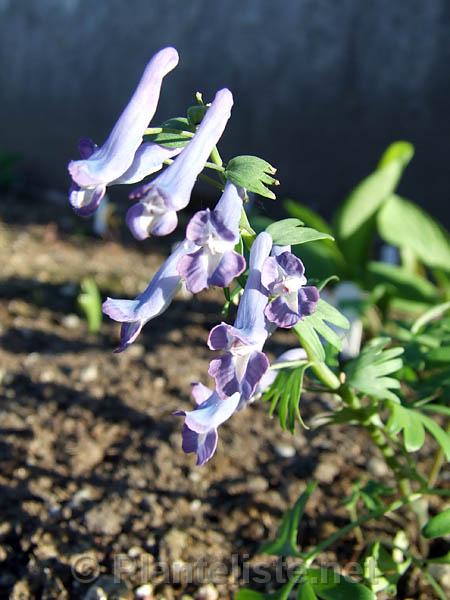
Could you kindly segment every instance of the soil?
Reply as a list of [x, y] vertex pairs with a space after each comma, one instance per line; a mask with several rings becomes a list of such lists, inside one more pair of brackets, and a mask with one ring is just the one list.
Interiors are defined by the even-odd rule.
[[[190, 383], [197, 380], [208, 383], [207, 368], [211, 355], [205, 344], [209, 329], [220, 320], [222, 293], [218, 290], [192, 297], [182, 293], [164, 315], [147, 326], [136, 344], [123, 354], [112, 354], [118, 335], [118, 325], [105, 319], [98, 334], [89, 334], [85, 320], [76, 310], [81, 278], [93, 275], [103, 294], [131, 297], [144, 288], [168, 251], [167, 242], [132, 243], [128, 235], [116, 230], [105, 240], [93, 236], [90, 223], [73, 217], [61, 196], [36, 192], [32, 199], [3, 194], [0, 230], [0, 399], [0, 596], [19, 600], [30, 598], [179, 598], [192, 596], [200, 600], [230, 597], [243, 579], [252, 579], [256, 566], [264, 565], [273, 573], [274, 561], [257, 553], [258, 547], [275, 533], [280, 517], [314, 477], [320, 484], [307, 507], [300, 540], [305, 549], [347, 522], [348, 515], [339, 505], [357, 478], [377, 477], [389, 484], [389, 474], [362, 431], [348, 427], [298, 431], [294, 436], [282, 431], [276, 419], [270, 420], [267, 407], [258, 401], [234, 417], [221, 429], [218, 453], [205, 467], [195, 468], [193, 456], [181, 452], [181, 419], [171, 415], [174, 410], [191, 406]], [[324, 564], [340, 564], [344, 571], [359, 557], [356, 539], [350, 536], [321, 557]], [[330, 399], [308, 396], [302, 400], [302, 415], [307, 424], [314, 415], [330, 408]], [[416, 579], [402, 582], [400, 598], [433, 598], [432, 590], [417, 587]], [[268, 348], [273, 356], [295, 342], [287, 334], [275, 336]], [[368, 532], [376, 537], [380, 532], [375, 526]], [[271, 589], [273, 581], [258, 588]]]

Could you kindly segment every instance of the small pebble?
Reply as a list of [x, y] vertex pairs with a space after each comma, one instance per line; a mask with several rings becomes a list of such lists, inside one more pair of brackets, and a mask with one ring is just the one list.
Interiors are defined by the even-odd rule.
[[340, 470], [339, 466], [338, 466], [332, 462], [325, 461], [320, 463], [314, 472], [314, 476], [319, 482], [326, 483], [331, 483], [338, 474]]
[[75, 314], [69, 314], [67, 315], [66, 315], [62, 318], [61, 323], [65, 328], [70, 329], [76, 329], [80, 327], [81, 321], [79, 317]]
[[256, 476], [248, 480], [247, 488], [249, 492], [254, 493], [263, 492], [267, 490], [269, 486], [268, 481], [264, 478], [260, 476]]
[[142, 585], [135, 590], [135, 596], [140, 600], [151, 600], [153, 593], [153, 586], [149, 583]]
[[69, 504], [70, 508], [79, 508], [85, 501], [89, 501], [92, 497], [91, 492], [89, 489], [82, 488], [74, 494]]
[[55, 377], [55, 373], [49, 370], [45, 370], [40, 373], [39, 381], [42, 383], [50, 383], [54, 381]]
[[296, 449], [292, 446], [287, 444], [277, 444], [274, 449], [276, 454], [281, 458], [290, 458], [294, 457], [296, 453]]
[[380, 478], [385, 477], [388, 473], [388, 468], [385, 462], [381, 459], [377, 457], [371, 457], [367, 463], [367, 468], [370, 473], [376, 477]]
[[131, 558], [137, 558], [142, 554], [142, 550], [140, 547], [136, 546], [132, 546], [128, 551], [128, 556]]
[[202, 504], [200, 500], [198, 499], [194, 499], [190, 504], [190, 509], [194, 512], [200, 509]]
[[40, 358], [40, 354], [37, 352], [33, 352], [29, 354], [28, 354], [24, 361], [25, 366], [31, 366], [37, 362]]
[[92, 364], [81, 370], [80, 375], [80, 380], [84, 383], [90, 383], [94, 381], [98, 378], [98, 369], [96, 365]]
[[214, 585], [210, 583], [201, 586], [195, 595], [195, 600], [218, 600], [219, 597], [218, 592]]

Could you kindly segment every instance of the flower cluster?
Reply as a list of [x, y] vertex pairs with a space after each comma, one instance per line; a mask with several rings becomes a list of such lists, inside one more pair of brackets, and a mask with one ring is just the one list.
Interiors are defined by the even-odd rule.
[[[140, 185], [129, 196], [135, 202], [128, 211], [126, 221], [133, 236], [140, 241], [151, 235], [162, 236], [171, 233], [179, 223], [177, 213], [188, 205], [196, 181], [214, 150], [230, 117], [234, 97], [228, 89], [218, 91], [189, 142], [183, 148], [170, 148], [144, 140], [146, 129], [156, 110], [163, 78], [178, 64], [178, 54], [174, 48], [164, 48], [150, 60], [134, 94], [102, 147], [85, 138], [79, 144], [80, 160], [71, 161], [68, 168], [72, 181], [69, 197], [72, 207], [80, 215], [87, 216], [96, 211], [108, 185], [139, 183], [150, 175], [162, 170], [155, 178]], [[263, 351], [265, 342], [277, 327], [289, 328], [314, 311], [319, 298], [317, 288], [306, 285], [303, 263], [286, 247], [274, 246], [270, 235], [263, 231], [253, 241], [249, 256], [249, 266], [234, 324], [221, 323], [212, 329], [208, 338], [208, 348], [221, 354], [210, 362], [209, 373], [215, 383], [214, 391], [199, 383], [194, 384], [192, 392], [197, 405], [193, 411], [179, 411], [175, 414], [184, 416], [183, 450], [197, 453], [197, 464], [203, 464], [214, 454], [218, 439], [217, 428], [236, 411], [260, 395], [273, 380], [268, 358]], [[226, 181], [221, 196], [213, 210], [207, 209], [196, 212], [187, 225], [185, 238], [165, 261], [145, 290], [133, 300], [107, 298], [103, 305], [104, 313], [121, 324], [120, 344], [116, 351], [121, 352], [134, 342], [145, 324], [165, 311], [184, 282], [190, 292], [197, 293], [212, 286], [227, 288], [246, 271], [246, 259], [236, 250], [240, 237], [240, 223], [245, 192], [230, 181]]]

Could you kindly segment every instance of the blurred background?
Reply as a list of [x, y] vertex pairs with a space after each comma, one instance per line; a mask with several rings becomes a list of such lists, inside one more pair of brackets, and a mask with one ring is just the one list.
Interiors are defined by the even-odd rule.
[[119, 0], [0, 0], [0, 110], [1, 128], [0, 151], [19, 154], [28, 180], [63, 191], [67, 185], [66, 162], [76, 155], [76, 141], [83, 135], [102, 143], [125, 104], [150, 56], [159, 48], [170, 43], [180, 51], [180, 67], [165, 81], [160, 108], [153, 123], [182, 114], [197, 89], [209, 100], [217, 88], [228, 85], [235, 94], [235, 110], [221, 145], [225, 156], [256, 153], [279, 167], [280, 196], [290, 195], [327, 215], [356, 183], [373, 169], [383, 149], [394, 139], [409, 139], [416, 147], [416, 157], [402, 180], [400, 192], [421, 204], [450, 226], [447, 177], [450, 146], [450, 76], [450, 3], [446, 0], [298, 0], [285, 2], [226, 0], [215, 4], [206, 0], [133, 0], [125, 3]]

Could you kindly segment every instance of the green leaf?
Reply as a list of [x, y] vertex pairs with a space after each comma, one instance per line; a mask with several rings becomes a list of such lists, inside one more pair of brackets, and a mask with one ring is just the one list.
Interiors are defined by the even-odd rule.
[[403, 348], [398, 347], [385, 350], [385, 346], [391, 341], [387, 338], [376, 338], [363, 349], [359, 356], [348, 363], [345, 370], [347, 383], [358, 391], [378, 399], [388, 399], [398, 402], [398, 398], [391, 390], [400, 388], [400, 384], [398, 380], [387, 376], [399, 370], [403, 364], [402, 359], [398, 357], [403, 353]]
[[385, 503], [385, 496], [394, 494], [394, 489], [372, 480], [369, 480], [360, 490], [361, 499], [363, 500], [364, 504], [369, 511], [376, 511], [382, 508]]
[[[163, 132], [155, 134], [149, 134], [144, 137], [145, 141], [152, 141], [168, 148], [177, 148], [186, 146], [189, 142], [191, 140], [194, 129], [186, 118], [182, 117], [174, 117], [162, 123], [161, 127], [166, 129], [173, 130], [169, 132]], [[180, 133], [176, 133], [179, 129]], [[181, 132], [187, 132], [187, 134]]]
[[435, 440], [443, 450], [446, 457], [447, 461], [450, 461], [450, 434], [445, 431], [432, 419], [422, 413], [418, 412], [418, 414], [423, 425], [434, 438]]
[[342, 207], [336, 223], [338, 237], [344, 240], [348, 239], [353, 235], [373, 216], [383, 203], [394, 191], [406, 166], [413, 156], [413, 149], [411, 145], [404, 142], [397, 142], [389, 147], [382, 157], [376, 170], [359, 184], [350, 194]]
[[333, 241], [333, 237], [326, 233], [322, 233], [312, 228], [304, 227], [302, 222], [295, 218], [289, 218], [271, 224], [266, 230], [272, 237], [274, 244], [283, 246], [284, 245], [292, 245], [303, 244], [309, 242], [328, 239]]
[[388, 430], [394, 434], [397, 434], [403, 430], [403, 436], [405, 449], [409, 452], [414, 452], [418, 450], [423, 446], [425, 439], [425, 430], [422, 422], [420, 413], [412, 409], [407, 408], [399, 404], [394, 403], [390, 406], [391, 414], [387, 424]]
[[77, 299], [78, 304], [86, 319], [88, 324], [88, 330], [92, 333], [96, 333], [100, 330], [102, 321], [102, 302], [100, 293], [96, 283], [92, 278], [86, 277], [81, 282], [81, 290]]
[[363, 267], [367, 260], [375, 229], [375, 220], [377, 212], [385, 200], [394, 192], [404, 169], [413, 156], [413, 147], [406, 142], [396, 142], [389, 147], [383, 155], [375, 172], [359, 183], [346, 199], [338, 213], [335, 220], [335, 231], [339, 246], [350, 266], [357, 265]]
[[306, 581], [299, 586], [297, 592], [297, 600], [317, 600], [317, 597], [315, 593], [313, 588], [310, 583]]
[[369, 262], [367, 266], [368, 282], [372, 287], [379, 285], [384, 285], [389, 295], [396, 297], [403, 298], [409, 301], [413, 300], [425, 302], [435, 302], [438, 296], [438, 291], [436, 287], [427, 280], [409, 272], [401, 267], [380, 262]]
[[310, 482], [307, 486], [305, 490], [300, 496], [292, 509], [288, 510], [283, 516], [276, 538], [272, 541], [266, 543], [260, 548], [260, 552], [271, 555], [284, 556], [291, 556], [298, 557], [300, 553], [297, 545], [298, 529], [305, 510], [306, 503], [316, 487], [316, 482]]
[[263, 396], [262, 400], [266, 402], [271, 401], [270, 415], [272, 416], [275, 410], [278, 410], [279, 421], [283, 430], [289, 429], [290, 433], [294, 433], [296, 424], [299, 421], [303, 427], [307, 428], [302, 419], [299, 408], [299, 403], [302, 389], [304, 373], [311, 364], [305, 361], [303, 365], [292, 368], [287, 368], [280, 370], [275, 380]]
[[445, 536], [450, 534], [450, 508], [443, 511], [429, 520], [423, 528], [422, 531], [423, 536], [428, 539]]
[[349, 329], [349, 323], [346, 317], [338, 310], [322, 299], [320, 299], [314, 313], [300, 320], [294, 328], [294, 330], [297, 334], [307, 338], [312, 347], [316, 360], [323, 362], [325, 359], [325, 353], [319, 335], [323, 338], [338, 350], [342, 349], [342, 336], [338, 335], [335, 330], [328, 326], [327, 322], [336, 327], [343, 329]]
[[279, 182], [272, 176], [276, 173], [276, 169], [266, 161], [255, 156], [248, 156], [244, 155], [233, 158], [229, 161], [224, 174], [226, 178], [237, 186], [258, 194], [264, 197], [275, 199], [275, 194], [265, 185], [278, 185]]
[[318, 568], [308, 569], [306, 576], [307, 580], [312, 586], [317, 596], [322, 600], [375, 600], [375, 594], [365, 586], [349, 579], [330, 569]]
[[405, 168], [414, 156], [414, 147], [411, 143], [403, 141], [398, 141], [393, 143], [386, 149], [381, 158], [378, 165], [378, 168], [382, 168], [392, 162], [395, 161], [399, 162], [403, 169]]
[[396, 195], [392, 195], [387, 199], [377, 216], [377, 223], [380, 236], [387, 242], [398, 247], [404, 247], [412, 251], [414, 255], [426, 265], [433, 268], [439, 268], [445, 271], [450, 271], [450, 241], [448, 233], [429, 215], [416, 205]]
[[303, 348], [308, 352], [308, 356], [313, 357], [316, 362], [324, 362], [326, 357], [324, 349], [320, 339], [313, 326], [308, 319], [310, 317], [306, 317], [298, 322], [293, 328], [294, 331], [297, 335]]

